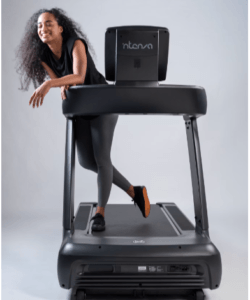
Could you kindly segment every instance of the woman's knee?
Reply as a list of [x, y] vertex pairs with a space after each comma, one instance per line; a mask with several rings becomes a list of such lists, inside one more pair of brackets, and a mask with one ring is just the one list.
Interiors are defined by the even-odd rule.
[[103, 167], [111, 167], [112, 165], [111, 159], [110, 156], [102, 155], [95, 155], [96, 164], [98, 168]]
[[94, 172], [97, 172], [97, 168], [98, 170], [96, 163], [82, 160], [83, 159], [78, 158], [79, 162], [80, 165], [84, 168], [88, 170], [90, 170]]

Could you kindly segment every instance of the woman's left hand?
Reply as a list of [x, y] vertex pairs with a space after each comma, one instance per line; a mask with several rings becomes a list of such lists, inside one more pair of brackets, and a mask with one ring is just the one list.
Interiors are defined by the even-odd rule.
[[37, 88], [30, 99], [29, 104], [30, 106], [32, 103], [33, 109], [36, 105], [38, 108], [40, 103], [40, 107], [43, 103], [43, 100], [45, 96], [49, 91], [51, 87], [49, 81], [45, 81], [39, 88]]

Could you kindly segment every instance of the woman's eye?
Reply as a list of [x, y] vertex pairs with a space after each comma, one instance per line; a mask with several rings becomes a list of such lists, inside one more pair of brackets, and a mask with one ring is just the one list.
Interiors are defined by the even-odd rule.
[[[44, 25], [48, 27], [49, 26], [51, 26], [51, 24], [47, 23], [49, 24]], [[43, 27], [41, 25], [37, 27], [40, 29]]]

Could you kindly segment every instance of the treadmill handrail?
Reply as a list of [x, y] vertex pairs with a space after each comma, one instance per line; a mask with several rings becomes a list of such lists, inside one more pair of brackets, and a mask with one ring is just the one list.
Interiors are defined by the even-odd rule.
[[71, 87], [66, 93], [66, 100], [63, 101], [62, 105], [63, 113], [68, 119], [76, 116], [91, 115], [114, 114], [163, 114], [189, 116], [193, 116], [198, 117], [206, 114], [207, 108], [207, 101], [205, 89], [198, 86], [172, 85], [146, 86], [120, 86], [105, 84], [100, 85], [82, 85]]

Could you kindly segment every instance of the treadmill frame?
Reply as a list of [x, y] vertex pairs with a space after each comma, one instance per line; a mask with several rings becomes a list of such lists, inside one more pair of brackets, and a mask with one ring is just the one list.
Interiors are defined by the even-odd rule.
[[[194, 207], [196, 225], [195, 229], [197, 233], [207, 235], [209, 238], [209, 229], [207, 209], [202, 163], [198, 131], [198, 127], [196, 117], [184, 115], [188, 146], [191, 173]], [[74, 196], [75, 174], [75, 118], [67, 118], [66, 133], [65, 159], [64, 180], [64, 189], [63, 212], [63, 239], [67, 236], [74, 232]]]
[[[200, 295], [197, 299], [203, 299], [201, 288], [217, 289], [220, 285], [222, 269], [220, 253], [210, 240], [208, 228], [208, 219], [199, 139], [196, 116], [184, 115], [188, 145], [192, 183], [195, 218], [196, 223], [195, 230], [181, 231], [179, 237], [162, 238], [143, 238], [147, 245], [129, 245], [126, 238], [105, 238], [104, 244], [99, 246], [100, 240], [96, 241], [86, 235], [86, 231], [75, 229], [74, 202], [75, 167], [75, 118], [67, 118], [65, 157], [64, 192], [63, 215], [63, 239], [58, 258], [58, 277], [60, 286], [66, 289], [72, 288], [72, 300], [79, 293], [95, 294], [96, 292], [113, 294], [114, 293], [128, 293], [132, 291], [143, 295], [153, 293], [159, 294], [183, 293]], [[168, 274], [158, 277], [147, 275], [143, 276], [119, 274], [98, 274], [89, 275], [81, 272], [82, 265], [93, 265], [97, 267], [108, 268], [126, 264], [131, 265], [159, 264], [183, 266], [197, 265], [201, 267], [204, 272], [193, 276], [180, 275], [179, 279]], [[94, 203], [80, 203], [80, 205], [91, 205], [92, 207], [87, 223], [94, 212]], [[164, 211], [165, 203], [155, 203]], [[124, 280], [124, 284], [120, 286], [116, 284], [120, 280]], [[84, 244], [80, 241], [84, 233], [85, 239]], [[162, 286], [156, 283], [158, 279], [162, 280]], [[175, 220], [168, 216], [177, 228]]]

